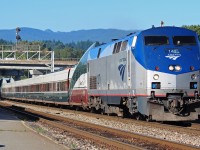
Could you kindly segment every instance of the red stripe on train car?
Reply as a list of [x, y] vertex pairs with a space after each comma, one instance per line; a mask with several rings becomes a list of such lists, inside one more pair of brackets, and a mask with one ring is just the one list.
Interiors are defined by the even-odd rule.
[[[126, 97], [131, 96], [137, 97], [135, 96], [144, 97], [148, 97], [151, 95], [145, 94], [87, 94], [90, 96], [121, 96], [119, 97], [128, 96]], [[166, 94], [157, 94], [154, 96], [161, 97], [166, 97]]]

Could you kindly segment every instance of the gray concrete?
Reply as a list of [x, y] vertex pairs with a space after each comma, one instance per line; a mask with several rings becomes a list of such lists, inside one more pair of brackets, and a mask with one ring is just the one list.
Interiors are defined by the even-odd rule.
[[14, 115], [0, 108], [0, 150], [64, 150], [65, 148], [44, 137], [34, 132], [23, 125], [22, 121], [18, 120]]

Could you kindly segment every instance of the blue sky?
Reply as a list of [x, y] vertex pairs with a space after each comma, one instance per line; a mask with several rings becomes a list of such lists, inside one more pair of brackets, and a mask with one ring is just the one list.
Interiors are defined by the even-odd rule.
[[66, 32], [79, 30], [86, 29], [111, 29], [109, 28], [129, 30], [136, 29], [146, 29], [152, 26], [152, 25], [159, 26], [162, 19], [165, 23], [165, 25], [173, 25], [177, 26], [188, 25], [196, 25], [200, 24], [200, 9], [199, 11], [200, 1], [198, 0], [189, 0], [191, 1], [183, 0], [0, 0], [0, 29], [13, 29], [17, 27], [29, 27], [43, 30], [48, 29], [55, 31], [61, 31]]

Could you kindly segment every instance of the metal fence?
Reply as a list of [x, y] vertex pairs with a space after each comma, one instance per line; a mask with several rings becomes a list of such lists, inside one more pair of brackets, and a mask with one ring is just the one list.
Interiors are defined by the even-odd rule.
[[42, 50], [41, 52], [39, 45], [0, 45], [0, 60], [51, 60], [52, 58], [53, 57], [55, 62], [56, 61], [73, 61], [77, 62], [81, 59], [79, 58], [55, 58], [51, 55], [54, 55], [53, 51], [48, 51]]

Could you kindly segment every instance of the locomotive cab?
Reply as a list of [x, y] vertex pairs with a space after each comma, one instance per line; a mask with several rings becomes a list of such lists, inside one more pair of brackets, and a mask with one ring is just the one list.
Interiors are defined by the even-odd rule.
[[137, 95], [144, 93], [146, 93], [142, 95], [147, 95], [146, 98], [141, 96], [138, 97], [138, 111], [145, 116], [150, 118], [154, 120], [167, 120], [172, 121], [193, 120], [198, 119], [198, 114], [200, 105], [199, 96], [199, 74], [200, 64], [199, 60], [200, 56], [199, 52], [198, 39], [196, 33], [192, 31], [185, 29], [174, 27], [161, 27], [143, 31], [138, 37], [139, 41], [136, 50], [142, 50], [143, 55], [141, 52], [134, 52], [135, 56], [139, 63], [137, 64], [141, 71], [139, 72], [134, 72], [137, 74], [146, 74], [141, 78], [140, 76], [137, 80], [139, 81], [144, 80], [144, 85], [142, 89], [136, 86], [136, 90], [139, 88], [141, 89]]

